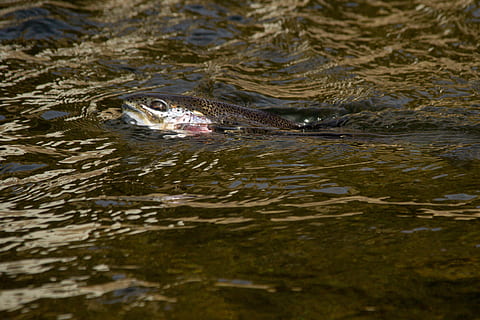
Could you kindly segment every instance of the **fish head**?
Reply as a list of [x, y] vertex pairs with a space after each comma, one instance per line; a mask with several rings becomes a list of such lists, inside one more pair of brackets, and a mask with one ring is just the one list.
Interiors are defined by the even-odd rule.
[[128, 97], [124, 100], [122, 107], [124, 118], [127, 122], [136, 125], [149, 127], [153, 129], [164, 130], [179, 130], [200, 132], [211, 131], [208, 126], [213, 122], [200, 112], [192, 109], [190, 105], [182, 104], [181, 100], [172, 98], [167, 95], [141, 94]]

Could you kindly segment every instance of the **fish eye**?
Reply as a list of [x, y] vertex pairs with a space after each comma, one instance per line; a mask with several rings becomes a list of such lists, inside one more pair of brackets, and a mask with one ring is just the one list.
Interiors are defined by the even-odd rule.
[[156, 99], [152, 101], [150, 105], [150, 108], [161, 111], [165, 111], [167, 110], [169, 106], [168, 103], [163, 100], [160, 99]]

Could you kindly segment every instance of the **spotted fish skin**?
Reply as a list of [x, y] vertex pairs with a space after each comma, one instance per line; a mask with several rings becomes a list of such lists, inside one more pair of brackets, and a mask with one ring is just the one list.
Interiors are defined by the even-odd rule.
[[[268, 127], [272, 127], [280, 129], [299, 129], [303, 126], [295, 122], [267, 112], [259, 110], [222, 102], [201, 98], [189, 96], [160, 94], [137, 94], [129, 97], [125, 99], [123, 109], [141, 113], [152, 123], [165, 123], [164, 116], [168, 116], [176, 112], [183, 113], [183, 117], [172, 118], [173, 129], [175, 129], [175, 121], [190, 125], [194, 125], [198, 124], [202, 126], [206, 124], [233, 125], [244, 125]], [[171, 127], [164, 126], [167, 130]]]

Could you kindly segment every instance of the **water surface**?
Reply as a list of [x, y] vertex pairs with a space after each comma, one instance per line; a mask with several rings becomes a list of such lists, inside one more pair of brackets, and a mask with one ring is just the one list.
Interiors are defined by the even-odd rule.
[[[7, 319], [389, 319], [477, 319], [480, 302], [480, 186], [480, 81], [479, 77], [480, 5], [477, 1], [349, 1], [170, 1], [9, 1], [0, 5], [0, 316]], [[122, 97], [134, 92], [189, 94], [272, 111], [299, 122], [348, 118], [346, 125], [332, 131], [349, 134], [338, 138], [237, 133], [182, 136], [127, 125], [118, 118]]]

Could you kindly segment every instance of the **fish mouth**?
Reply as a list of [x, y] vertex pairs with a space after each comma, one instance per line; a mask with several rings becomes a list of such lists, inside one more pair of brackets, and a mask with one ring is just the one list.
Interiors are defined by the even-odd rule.
[[134, 105], [127, 102], [124, 102], [122, 105], [122, 111], [125, 112], [133, 112], [141, 114], [149, 115], [153, 115], [152, 113], [147, 106], [141, 104], [139, 105]]
[[122, 105], [122, 110], [138, 111], [136, 110], [138, 109], [134, 107], [126, 101], [124, 101]]
[[122, 105], [122, 110], [123, 114], [122, 116], [126, 122], [135, 125], [150, 125], [152, 121], [151, 120], [151, 115], [147, 110], [146, 108], [139, 109], [138, 107], [132, 105], [125, 102]]

